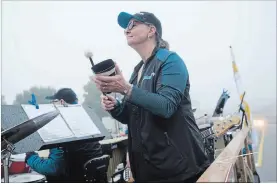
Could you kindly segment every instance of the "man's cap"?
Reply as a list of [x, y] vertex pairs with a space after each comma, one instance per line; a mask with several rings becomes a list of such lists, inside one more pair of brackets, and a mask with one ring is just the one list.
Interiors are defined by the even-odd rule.
[[63, 99], [65, 102], [69, 104], [74, 103], [75, 103], [77, 99], [78, 101], [76, 93], [70, 88], [63, 88], [61, 89], [52, 96], [47, 96], [46, 99], [50, 100], [54, 100], [58, 99], [59, 100]]
[[131, 19], [134, 19], [144, 23], [148, 23], [154, 25], [159, 36], [162, 37], [162, 28], [160, 20], [152, 13], [146, 12], [140, 12], [133, 15], [130, 14], [126, 12], [121, 12], [118, 16], [118, 23], [122, 28], [126, 29]]

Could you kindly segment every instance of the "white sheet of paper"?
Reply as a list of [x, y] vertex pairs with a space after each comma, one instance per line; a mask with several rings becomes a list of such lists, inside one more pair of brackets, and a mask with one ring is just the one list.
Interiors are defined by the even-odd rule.
[[[43, 127], [41, 128], [37, 131], [40, 135], [44, 142], [47, 142], [59, 140], [67, 138], [75, 137], [74, 135], [66, 124], [66, 123], [63, 118], [59, 115], [54, 119]], [[33, 118], [48, 112], [56, 110], [56, 109], [53, 104], [40, 104], [39, 107], [39, 109], [36, 109], [35, 106], [31, 105], [21, 105], [24, 110], [26, 113], [29, 119]]]
[[93, 122], [89, 116], [81, 105], [70, 105], [67, 107], [65, 107], [61, 105], [56, 105], [57, 109], [61, 112], [60, 113], [67, 123], [72, 131], [75, 135], [77, 137], [89, 136], [94, 135], [101, 134], [101, 133], [97, 127]]

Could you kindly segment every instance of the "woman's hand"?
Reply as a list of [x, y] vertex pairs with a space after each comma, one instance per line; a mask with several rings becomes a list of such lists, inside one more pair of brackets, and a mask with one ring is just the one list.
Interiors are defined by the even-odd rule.
[[131, 86], [124, 78], [120, 70], [119, 69], [117, 63], [115, 66], [116, 71], [116, 75], [114, 76], [107, 76], [95, 75], [97, 76], [93, 77], [93, 81], [95, 82], [98, 89], [103, 92], [113, 92], [118, 93], [125, 94], [130, 91], [131, 87]]
[[117, 103], [117, 101], [114, 97], [110, 96], [106, 95], [108, 96], [106, 96], [102, 94], [100, 97], [101, 99], [101, 105], [104, 110], [109, 111], [114, 109]]

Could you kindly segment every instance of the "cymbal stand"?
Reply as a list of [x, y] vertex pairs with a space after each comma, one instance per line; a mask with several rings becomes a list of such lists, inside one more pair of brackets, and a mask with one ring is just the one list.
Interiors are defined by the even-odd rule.
[[4, 140], [7, 144], [7, 148], [5, 150], [1, 151], [1, 159], [3, 160], [4, 174], [4, 181], [5, 183], [9, 183], [9, 163], [10, 157], [12, 153], [15, 148], [15, 146], [11, 143], [4, 139]]

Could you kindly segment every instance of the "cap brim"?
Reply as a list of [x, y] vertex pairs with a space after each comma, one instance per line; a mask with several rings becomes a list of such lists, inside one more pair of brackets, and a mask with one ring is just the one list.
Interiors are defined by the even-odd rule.
[[130, 14], [125, 12], [121, 12], [118, 16], [118, 23], [122, 28], [126, 29], [128, 25], [128, 24], [133, 17], [134, 19], [134, 16]]
[[56, 99], [55, 95], [51, 96], [46, 96], [45, 99], [50, 100], [55, 100]]
[[139, 21], [143, 21], [142, 22], [144, 21], [142, 20], [138, 17], [130, 14], [126, 12], [121, 12], [118, 16], [118, 23], [122, 28], [126, 29], [131, 19], [135, 19]]

